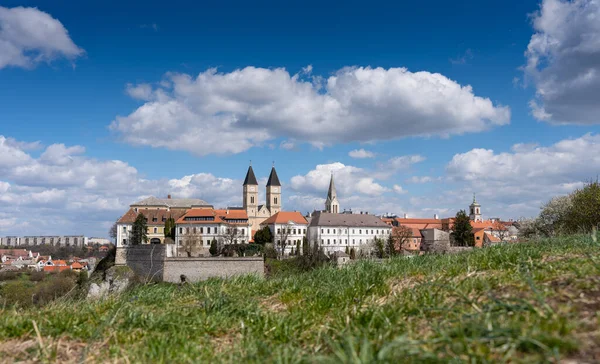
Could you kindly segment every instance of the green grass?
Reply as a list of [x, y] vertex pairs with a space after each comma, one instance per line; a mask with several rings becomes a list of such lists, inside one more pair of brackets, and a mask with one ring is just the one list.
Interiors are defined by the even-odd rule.
[[227, 280], [215, 279], [183, 286], [160, 284], [137, 287], [117, 297], [98, 302], [61, 300], [41, 309], [4, 309], [0, 315], [0, 357], [16, 360], [122, 362], [353, 362], [499, 362], [557, 361], [566, 358], [595, 361], [599, 356], [600, 262], [599, 245], [590, 238], [581, 236], [486, 248], [463, 254], [393, 259], [385, 263], [361, 262], [342, 269], [324, 267], [307, 273], [281, 275], [268, 279], [246, 276]]

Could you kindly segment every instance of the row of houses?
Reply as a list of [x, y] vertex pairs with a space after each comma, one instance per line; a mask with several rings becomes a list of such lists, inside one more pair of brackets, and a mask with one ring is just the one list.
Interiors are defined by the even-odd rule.
[[58, 259], [54, 259], [50, 256], [43, 256], [38, 253], [33, 253], [32, 251], [24, 249], [0, 249], [0, 271], [10, 270], [29, 269], [37, 271], [42, 271], [50, 273], [55, 272], [60, 272], [66, 270], [71, 270], [77, 272], [84, 270], [92, 270], [96, 263], [97, 259], [93, 257], [85, 259], [77, 257], [73, 257], [68, 260]]

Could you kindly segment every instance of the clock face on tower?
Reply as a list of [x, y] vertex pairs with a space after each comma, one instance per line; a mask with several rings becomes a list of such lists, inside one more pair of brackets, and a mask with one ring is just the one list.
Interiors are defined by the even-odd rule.
[[278, 192], [278, 188], [276, 187], [274, 187], [273, 190], [274, 192]]
[[255, 187], [254, 186], [250, 186], [249, 189], [251, 191], [255, 191]]

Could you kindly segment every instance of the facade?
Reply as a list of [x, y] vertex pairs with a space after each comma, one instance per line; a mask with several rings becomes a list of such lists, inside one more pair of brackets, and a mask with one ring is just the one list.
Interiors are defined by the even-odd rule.
[[328, 192], [327, 198], [325, 204], [325, 211], [329, 213], [339, 213], [339, 202], [337, 199], [337, 193], [335, 187], [333, 177], [333, 173], [331, 176]]
[[392, 227], [376, 216], [367, 214], [338, 214], [323, 212], [315, 212], [311, 219], [308, 229], [308, 239], [310, 243], [317, 243], [327, 252], [345, 251], [346, 247], [365, 250], [369, 249], [375, 238], [387, 239], [391, 232]]
[[178, 249], [186, 244], [186, 239], [192, 239], [199, 244], [198, 248], [207, 253], [212, 241], [216, 240], [221, 244], [247, 244], [251, 239], [251, 224], [245, 211], [238, 209], [226, 209], [222, 210], [208, 209], [190, 209], [176, 221], [176, 233], [175, 238]]
[[67, 247], [71, 246], [76, 247], [88, 246], [88, 238], [82, 235], [70, 235], [68, 236], [25, 236], [23, 237], [9, 236], [2, 238], [2, 243], [0, 245], [14, 247], [19, 246], [35, 246], [40, 245], [63, 246]]
[[152, 243], [157, 244], [164, 243], [164, 225], [167, 219], [171, 216], [176, 221], [187, 212], [188, 209], [212, 209], [213, 207], [203, 200], [199, 199], [172, 199], [170, 195], [165, 199], [159, 199], [152, 196], [131, 205], [129, 210], [117, 221], [117, 246], [123, 246], [129, 244], [133, 224], [139, 213], [143, 214], [146, 217], [148, 230], [148, 243]]
[[303, 240], [307, 233], [308, 222], [302, 214], [298, 212], [284, 212], [280, 211], [261, 223], [260, 228], [268, 226], [273, 237], [275, 247], [280, 253], [282, 249], [285, 254], [291, 253], [293, 248], [295, 250], [298, 244], [302, 244]]
[[258, 183], [252, 167], [250, 165], [243, 183], [243, 209], [246, 213], [250, 222], [252, 231], [257, 231], [260, 227], [261, 223], [270, 217], [281, 211], [281, 193], [281, 185], [273, 165], [266, 186], [266, 205], [259, 205], [258, 200]]

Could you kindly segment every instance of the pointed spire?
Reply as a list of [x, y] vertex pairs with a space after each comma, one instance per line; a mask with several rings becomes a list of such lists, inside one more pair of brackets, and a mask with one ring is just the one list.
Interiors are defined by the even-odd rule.
[[243, 185], [258, 185], [258, 183], [251, 165], [250, 165], [245, 178]]
[[281, 186], [278, 176], [275, 169], [274, 164], [273, 166], [267, 182], [267, 187], [270, 186]]
[[476, 203], [476, 196], [474, 192], [473, 195], [473, 203]]
[[337, 197], [336, 191], [334, 183], [333, 173], [332, 171], [331, 176], [330, 182], [327, 199], [328, 198], [330, 201]]

